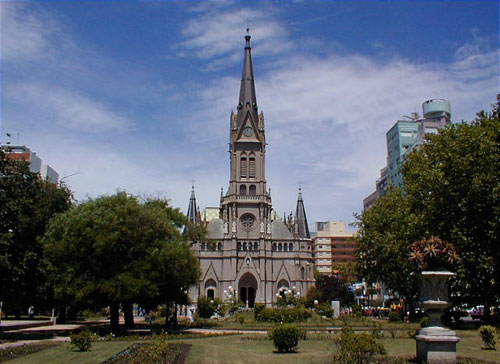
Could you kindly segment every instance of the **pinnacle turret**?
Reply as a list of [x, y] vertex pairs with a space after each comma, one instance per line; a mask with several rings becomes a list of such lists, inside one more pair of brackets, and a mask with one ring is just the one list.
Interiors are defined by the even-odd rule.
[[299, 188], [295, 217], [296, 227], [296, 232], [300, 238], [305, 238], [309, 239], [310, 235], [305, 209], [303, 201], [301, 188]]
[[192, 223], [197, 223], [201, 222], [201, 218], [199, 210], [197, 206], [196, 201], [194, 185], [193, 184], [187, 213], [188, 220]]
[[248, 113], [252, 115], [254, 122], [258, 122], [258, 111], [255, 88], [251, 52], [249, 28], [247, 28], [247, 33], [245, 36], [246, 43], [241, 83], [240, 87], [239, 102], [237, 107], [236, 126], [239, 127], [245, 120]]

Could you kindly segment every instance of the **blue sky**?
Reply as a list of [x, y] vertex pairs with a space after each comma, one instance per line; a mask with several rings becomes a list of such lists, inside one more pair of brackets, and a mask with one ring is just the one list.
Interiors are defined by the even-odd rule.
[[301, 180], [309, 222], [332, 220], [353, 221], [352, 213], [361, 211], [362, 199], [371, 192], [386, 158], [385, 134], [398, 118], [420, 110], [422, 102], [431, 98], [445, 98], [451, 100], [453, 121], [471, 120], [479, 109], [489, 109], [499, 88], [499, 14], [498, 1], [476, 1], [134, 1], [1, 1], [1, 134], [12, 133], [12, 143], [26, 144], [63, 176], [79, 172], [67, 180], [78, 199], [113, 193], [121, 188], [135, 194], [169, 197], [173, 206], [186, 210], [193, 179], [200, 207], [217, 206], [221, 187], [228, 188], [229, 164], [227, 151], [229, 114], [237, 104], [246, 25], [250, 26], [258, 103], [266, 118], [267, 138], [267, 177], [275, 208], [280, 215], [295, 208], [298, 184]]

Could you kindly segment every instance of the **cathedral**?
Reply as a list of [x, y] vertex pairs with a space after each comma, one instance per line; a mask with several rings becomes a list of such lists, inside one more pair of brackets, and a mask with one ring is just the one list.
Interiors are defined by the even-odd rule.
[[303, 297], [314, 282], [312, 247], [301, 190], [299, 189], [295, 215], [280, 219], [272, 208], [271, 199], [271, 190], [267, 187], [265, 173], [265, 162], [266, 148], [264, 114], [258, 111], [251, 54], [250, 35], [246, 34], [245, 39], [244, 60], [237, 112], [231, 112], [229, 124], [230, 134], [230, 178], [228, 190], [225, 194], [221, 192], [218, 216], [208, 221], [202, 221], [196, 202], [194, 187], [192, 191], [187, 214], [191, 222], [205, 224], [208, 232], [208, 241], [194, 243], [192, 247], [199, 259], [202, 273], [199, 284], [191, 289], [190, 296], [194, 303], [201, 296], [225, 300], [228, 291], [235, 290], [247, 307], [253, 307], [256, 302], [270, 305], [275, 302], [279, 289], [285, 287], [293, 289]]

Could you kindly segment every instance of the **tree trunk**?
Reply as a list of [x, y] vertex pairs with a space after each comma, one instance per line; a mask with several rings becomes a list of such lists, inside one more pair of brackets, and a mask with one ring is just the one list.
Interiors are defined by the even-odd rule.
[[178, 329], [177, 312], [177, 305], [178, 304], [174, 303], [174, 308], [173, 319], [172, 323], [173, 321], [173, 329], [176, 330]]
[[483, 321], [484, 319], [485, 324], [489, 325], [491, 322], [492, 321], [490, 313], [491, 306], [490, 303], [485, 303], [484, 306]]
[[165, 320], [164, 329], [166, 332], [169, 328], [170, 314], [170, 302], [167, 302], [166, 305], [166, 311]]
[[134, 323], [133, 308], [133, 304], [129, 302], [125, 302], [127, 303], [123, 303], [122, 308], [124, 313], [125, 327], [130, 328], [134, 328]]
[[120, 332], [119, 331], [119, 304], [118, 302], [114, 302], [110, 304], [110, 328], [111, 332], [116, 333]]
[[57, 321], [57, 323], [65, 323], [67, 318], [66, 317], [66, 307], [64, 303], [60, 303], [59, 306]]

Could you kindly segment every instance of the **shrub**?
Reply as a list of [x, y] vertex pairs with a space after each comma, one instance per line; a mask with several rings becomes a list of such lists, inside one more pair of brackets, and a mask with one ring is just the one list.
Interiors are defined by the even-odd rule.
[[239, 315], [238, 318], [239, 323], [242, 325], [244, 324], [245, 320], [245, 316], [243, 315]]
[[265, 304], [261, 303], [256, 303], [254, 307], [254, 315], [257, 320], [257, 318], [258, 316], [265, 307]]
[[311, 317], [311, 311], [303, 307], [292, 307], [290, 308], [263, 308], [257, 316], [256, 314], [256, 319], [259, 321], [281, 323], [289, 323], [293, 322], [304, 321]]
[[399, 320], [399, 316], [397, 312], [393, 311], [391, 311], [388, 316], [389, 320], [389, 321], [393, 322], [397, 322]]
[[426, 316], [421, 318], [419, 323], [420, 323], [421, 328], [424, 328], [429, 326], [429, 318]]
[[367, 333], [362, 333], [356, 334], [349, 328], [343, 329], [341, 335], [335, 339], [335, 351], [332, 363], [341, 364], [365, 364], [370, 363], [371, 358], [375, 355], [385, 355], [386, 352], [382, 344], [378, 343], [372, 335]]
[[325, 316], [331, 318], [333, 318], [334, 312], [333, 307], [332, 309], [331, 305], [326, 302], [324, 302], [319, 305], [317, 310], [320, 315]]
[[296, 351], [298, 344], [298, 340], [303, 334], [296, 326], [289, 324], [281, 324], [274, 327], [269, 331], [269, 337], [273, 342], [276, 349], [280, 352], [292, 352]]
[[362, 309], [360, 305], [356, 304], [355, 303], [352, 307], [352, 314], [359, 317], [360, 316], [362, 316]]
[[496, 344], [498, 340], [497, 331], [495, 327], [487, 325], [484, 325], [479, 328], [479, 333], [483, 342], [483, 344], [487, 347], [485, 348], [496, 350]]
[[84, 330], [79, 333], [73, 334], [71, 334], [71, 342], [70, 344], [73, 351], [76, 347], [79, 351], [87, 351], [91, 348], [92, 334], [89, 330]]
[[197, 301], [197, 307], [198, 313], [200, 318], [210, 318], [215, 313], [218, 308], [219, 304], [218, 300], [210, 299], [204, 296], [200, 296]]

